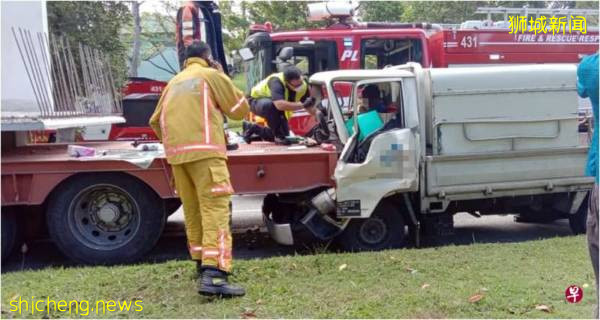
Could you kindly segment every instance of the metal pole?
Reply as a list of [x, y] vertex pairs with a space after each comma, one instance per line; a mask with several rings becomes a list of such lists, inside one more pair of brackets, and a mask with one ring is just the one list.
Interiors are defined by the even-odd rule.
[[13, 35], [16, 44], [22, 60], [32, 88], [36, 101], [38, 105], [38, 109], [42, 115], [43, 116], [45, 112], [43, 111], [41, 103], [36, 90], [35, 89], [35, 85], [28, 67], [27, 68], [27, 63], [24, 55], [18, 40], [14, 27], [11, 27], [11, 28]]
[[49, 95], [48, 88], [45, 81], [44, 82], [44, 77], [41, 65], [39, 61], [37, 52], [35, 49], [35, 43], [33, 39], [29, 30], [24, 30], [25, 37], [27, 41], [27, 45], [29, 46], [34, 63], [33, 68], [34, 66], [34, 72], [38, 80], [41, 91], [41, 95], [43, 103], [45, 104], [47, 109], [51, 109], [52, 106]]

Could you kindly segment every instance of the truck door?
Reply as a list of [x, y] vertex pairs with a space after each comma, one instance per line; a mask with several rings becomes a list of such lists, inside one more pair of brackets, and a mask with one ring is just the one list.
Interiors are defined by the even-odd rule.
[[225, 56], [222, 35], [221, 15], [218, 7], [216, 3], [212, 1], [190, 1], [179, 8], [177, 15], [176, 26], [176, 42], [180, 66], [181, 67], [185, 58], [185, 48], [195, 40], [201, 40], [205, 42], [210, 46], [213, 59], [217, 61], [224, 67], [224, 70], [227, 74], [227, 64]]
[[416, 91], [414, 85], [414, 78], [395, 78], [391, 79], [376, 79], [357, 82], [353, 89], [352, 105], [354, 110], [352, 118], [346, 120], [345, 127], [350, 136], [337, 164], [334, 176], [337, 187], [338, 216], [346, 217], [369, 217], [381, 199], [392, 193], [414, 191], [418, 190], [418, 170], [419, 146], [418, 121]]

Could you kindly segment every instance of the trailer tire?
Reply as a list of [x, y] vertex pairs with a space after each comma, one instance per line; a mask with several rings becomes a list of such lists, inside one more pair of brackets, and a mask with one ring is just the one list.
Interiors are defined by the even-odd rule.
[[364, 219], [353, 219], [349, 224], [341, 235], [337, 239], [340, 246], [347, 251], [373, 251], [403, 247], [407, 244], [408, 236], [406, 229], [407, 225], [404, 217], [392, 203], [387, 201], [382, 201], [374, 211], [371, 217]]
[[19, 235], [17, 217], [14, 211], [4, 208], [1, 217], [2, 221], [1, 222], [1, 262], [4, 263], [6, 259], [10, 256], [16, 246]]
[[106, 264], [129, 263], [137, 260], [153, 248], [163, 231], [166, 219], [164, 207], [159, 196], [144, 183], [131, 176], [124, 174], [106, 173], [108, 174], [90, 174], [78, 175], [68, 180], [49, 197], [47, 215], [49, 235], [64, 254], [76, 262], [88, 264]]
[[575, 214], [570, 214], [568, 218], [569, 219], [569, 223], [571, 230], [575, 235], [584, 234], [586, 233], [587, 218], [589, 201], [589, 193], [580, 206]]

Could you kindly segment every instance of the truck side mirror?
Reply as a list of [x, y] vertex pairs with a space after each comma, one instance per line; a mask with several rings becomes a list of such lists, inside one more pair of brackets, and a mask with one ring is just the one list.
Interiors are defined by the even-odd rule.
[[242, 48], [238, 50], [238, 52], [244, 61], [246, 61], [246, 62], [254, 59], [254, 55], [251, 50], [252, 49], [246, 48]]

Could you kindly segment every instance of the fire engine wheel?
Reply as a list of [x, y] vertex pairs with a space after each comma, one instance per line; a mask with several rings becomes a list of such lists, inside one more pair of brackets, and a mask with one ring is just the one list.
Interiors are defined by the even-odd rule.
[[63, 253], [76, 262], [91, 264], [111, 264], [131, 262], [137, 260], [153, 248], [162, 233], [165, 222], [165, 211], [160, 199], [153, 190], [133, 177], [122, 174], [96, 174], [76, 176], [66, 182], [61, 190], [52, 194], [49, 200], [47, 216], [49, 234]]
[[568, 218], [570, 227], [572, 231], [575, 235], [584, 234], [586, 233], [587, 219], [589, 200], [589, 194], [584, 200], [575, 214], [570, 214]]
[[1, 222], [1, 261], [4, 262], [10, 255], [16, 246], [19, 233], [18, 226], [17, 217], [15, 213], [9, 208], [3, 208], [2, 211], [4, 211], [1, 216], [2, 221]]
[[353, 219], [338, 239], [338, 241], [342, 248], [349, 251], [371, 251], [404, 247], [408, 241], [405, 220], [401, 212], [399, 212], [393, 204], [384, 201], [379, 204], [372, 216], [366, 219]]

